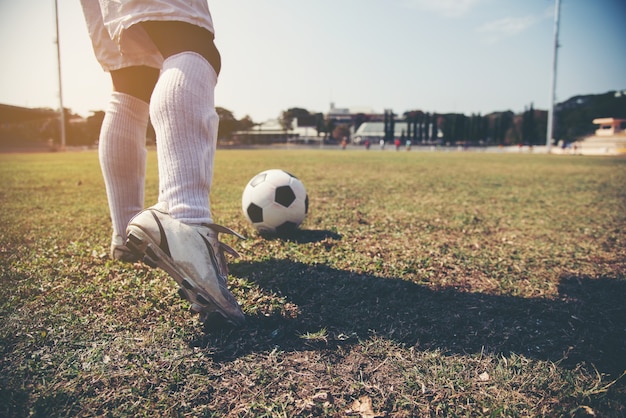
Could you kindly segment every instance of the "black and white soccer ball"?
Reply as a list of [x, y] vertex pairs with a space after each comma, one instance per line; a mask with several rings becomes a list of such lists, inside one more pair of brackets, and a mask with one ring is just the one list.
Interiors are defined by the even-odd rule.
[[293, 232], [301, 225], [307, 214], [309, 205], [307, 192], [303, 184], [298, 178], [283, 170], [277, 169], [271, 169], [259, 173], [250, 180], [243, 191], [242, 200], [242, 209], [245, 216], [260, 234], [274, 235], [283, 235]]

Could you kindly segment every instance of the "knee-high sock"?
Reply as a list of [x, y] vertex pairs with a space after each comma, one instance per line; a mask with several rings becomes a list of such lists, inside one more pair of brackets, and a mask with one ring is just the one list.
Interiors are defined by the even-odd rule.
[[159, 171], [159, 201], [167, 204], [171, 216], [183, 222], [194, 224], [212, 222], [209, 198], [213, 172], [213, 163], [219, 119], [215, 109], [214, 91], [218, 76], [210, 65], [201, 55], [191, 52], [184, 52], [168, 57], [164, 62], [160, 77], [151, 98], [150, 114], [156, 134]]
[[113, 230], [113, 240], [117, 243], [123, 243], [126, 238], [126, 228], [130, 219], [144, 208], [144, 187], [146, 167], [146, 133], [149, 116], [149, 106], [146, 102], [127, 94], [114, 92], [108, 105], [102, 125], [99, 140], [99, 159], [105, 183]]

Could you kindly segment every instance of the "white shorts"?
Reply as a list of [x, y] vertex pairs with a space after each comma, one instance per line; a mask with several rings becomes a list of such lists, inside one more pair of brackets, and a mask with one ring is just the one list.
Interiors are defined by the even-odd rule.
[[105, 71], [112, 71], [131, 66], [146, 66], [161, 69], [163, 61], [163, 57], [142, 27], [135, 24], [146, 21], [177, 21], [189, 23], [207, 29], [214, 34], [214, 28], [208, 5], [207, 0], [81, 0], [83, 10], [96, 58]]

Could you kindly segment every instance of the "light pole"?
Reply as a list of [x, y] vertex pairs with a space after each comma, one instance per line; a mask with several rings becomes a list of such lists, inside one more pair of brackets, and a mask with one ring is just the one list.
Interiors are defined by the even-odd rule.
[[553, 54], [553, 63], [551, 79], [550, 94], [550, 105], [548, 115], [546, 141], [547, 152], [550, 153], [552, 144], [552, 138], [554, 130], [554, 108], [556, 85], [557, 64], [557, 60], [559, 44], [558, 38], [559, 38], [560, 5], [560, 0], [556, 0], [555, 7], [554, 41]]
[[55, 0], [55, 24], [56, 36], [57, 58], [58, 82], [59, 97], [60, 115], [60, 149], [64, 151], [66, 144], [65, 117], [63, 102], [62, 83], [61, 68], [60, 45], [59, 30], [58, 7], [58, 0]]

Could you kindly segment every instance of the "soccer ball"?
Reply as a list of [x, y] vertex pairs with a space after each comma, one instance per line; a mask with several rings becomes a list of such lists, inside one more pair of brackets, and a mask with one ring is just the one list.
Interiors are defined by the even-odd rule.
[[302, 182], [291, 174], [279, 169], [271, 169], [259, 173], [250, 180], [243, 191], [242, 200], [242, 208], [244, 215], [251, 223], [254, 228], [261, 234], [270, 234], [282, 235], [292, 232], [298, 228], [304, 219], [308, 211], [308, 195]]

